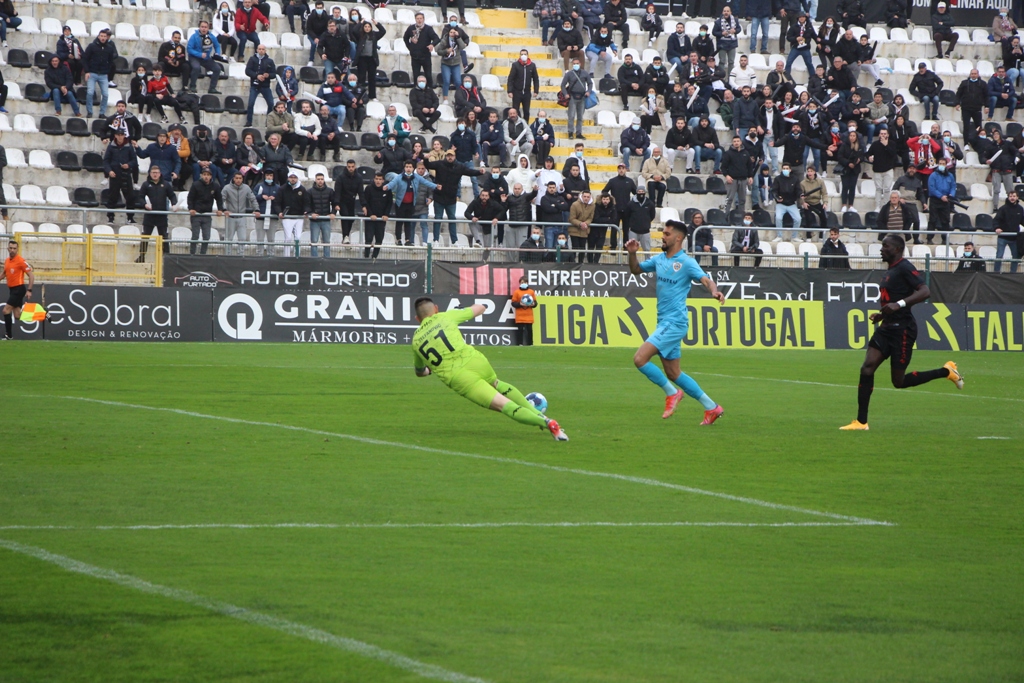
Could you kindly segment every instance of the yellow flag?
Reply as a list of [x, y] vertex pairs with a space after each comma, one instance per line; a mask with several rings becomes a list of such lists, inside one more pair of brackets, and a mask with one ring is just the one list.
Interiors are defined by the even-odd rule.
[[46, 317], [46, 312], [41, 304], [33, 303], [27, 303], [22, 308], [22, 312], [19, 319], [23, 322], [43, 321]]

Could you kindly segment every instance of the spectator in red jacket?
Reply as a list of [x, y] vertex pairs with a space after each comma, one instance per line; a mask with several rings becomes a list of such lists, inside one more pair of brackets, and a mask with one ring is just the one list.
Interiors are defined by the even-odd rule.
[[238, 42], [238, 60], [243, 61], [244, 52], [247, 40], [253, 42], [254, 48], [260, 44], [257, 28], [257, 24], [263, 24], [263, 30], [269, 30], [270, 25], [269, 20], [260, 10], [254, 7], [252, 0], [243, 0], [243, 6], [235, 13], [235, 25]]

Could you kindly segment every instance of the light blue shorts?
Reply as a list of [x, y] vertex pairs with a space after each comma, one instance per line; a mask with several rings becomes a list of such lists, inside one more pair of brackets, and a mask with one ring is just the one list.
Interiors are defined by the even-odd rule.
[[648, 337], [647, 342], [655, 346], [661, 358], [665, 360], [673, 360], [681, 357], [681, 342], [688, 334], [688, 324], [663, 324], [659, 323], [653, 333]]

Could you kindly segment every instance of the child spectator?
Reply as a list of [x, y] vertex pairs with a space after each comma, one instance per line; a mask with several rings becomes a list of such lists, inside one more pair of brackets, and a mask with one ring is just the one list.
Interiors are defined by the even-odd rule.
[[[522, 346], [533, 346], [533, 338], [532, 329], [534, 321], [534, 314], [533, 310], [537, 305], [536, 293], [528, 284], [526, 276], [522, 276], [519, 281], [519, 288], [513, 292], [511, 299], [512, 305], [516, 310], [515, 319], [517, 330], [518, 344]], [[527, 303], [522, 303], [523, 299], [528, 297]]]

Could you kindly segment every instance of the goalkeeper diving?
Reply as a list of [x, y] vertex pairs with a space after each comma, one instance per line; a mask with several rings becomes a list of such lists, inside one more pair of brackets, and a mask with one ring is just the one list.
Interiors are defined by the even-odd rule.
[[415, 301], [415, 313], [420, 325], [413, 336], [414, 366], [417, 376], [423, 377], [433, 374], [456, 393], [481, 406], [501, 413], [520, 423], [547, 429], [557, 441], [567, 441], [568, 437], [556, 421], [548, 418], [539, 412], [517, 388], [498, 379], [486, 356], [465, 342], [458, 325], [484, 314], [485, 306], [477, 304], [465, 309], [458, 309], [440, 313], [435, 303], [428, 297], [421, 297]]

